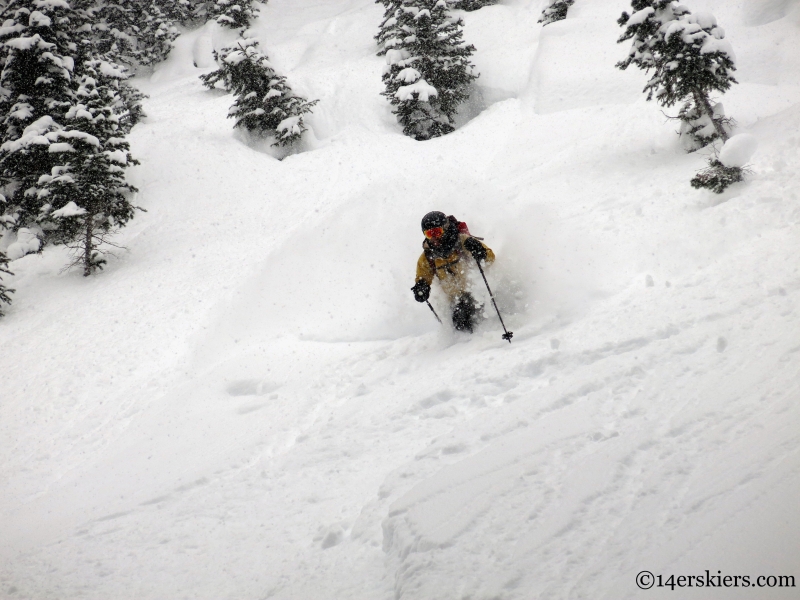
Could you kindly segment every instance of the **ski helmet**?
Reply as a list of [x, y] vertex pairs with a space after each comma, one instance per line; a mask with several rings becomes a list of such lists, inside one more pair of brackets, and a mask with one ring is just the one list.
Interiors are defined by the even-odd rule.
[[438, 227], [444, 228], [448, 221], [447, 217], [444, 213], [437, 211], [433, 211], [426, 214], [423, 218], [421, 223], [421, 227], [423, 231], [433, 228]]

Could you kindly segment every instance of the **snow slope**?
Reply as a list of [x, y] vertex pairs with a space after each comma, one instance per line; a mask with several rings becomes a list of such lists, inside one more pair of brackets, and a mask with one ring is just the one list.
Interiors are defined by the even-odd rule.
[[[689, 7], [714, 11], [737, 52], [740, 84], [723, 97], [727, 113], [759, 141], [750, 179], [719, 196], [690, 189], [688, 182], [707, 157], [682, 153], [673, 124], [641, 96], [644, 74], [613, 69], [627, 49], [616, 44], [622, 0], [576, 0], [567, 20], [540, 29], [540, 0], [509, 0], [465, 15], [467, 41], [476, 45], [479, 86], [455, 134], [420, 144], [402, 136], [384, 99], [372, 40], [382, 11], [372, 0], [269, 0], [254, 29], [269, 56], [301, 94], [320, 99], [304, 151], [278, 162], [264, 144], [234, 133], [225, 117], [231, 97], [204, 89], [196, 76], [211, 69], [210, 52], [230, 37], [212, 26], [182, 35], [170, 60], [141, 82], [149, 117], [130, 136], [140, 165], [132, 175], [142, 212], [119, 237], [127, 248], [95, 279], [60, 271], [66, 257], [59, 248], [13, 261], [15, 301], [0, 325], [3, 373], [0, 412], [0, 598], [462, 599], [724, 597], [717, 589], [639, 591], [634, 577], [645, 568], [656, 574], [792, 575], [800, 579], [800, 405], [800, 191], [800, 3], [795, 0], [692, 0]], [[509, 346], [492, 314], [471, 339], [441, 328], [409, 292], [420, 242], [418, 219], [430, 209], [455, 213], [494, 248], [500, 259], [488, 272], [515, 338]], [[738, 598], [797, 598], [796, 589], [725, 590]]]

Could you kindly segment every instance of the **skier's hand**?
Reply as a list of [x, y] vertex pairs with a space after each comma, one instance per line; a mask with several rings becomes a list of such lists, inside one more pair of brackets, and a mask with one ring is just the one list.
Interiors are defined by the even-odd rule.
[[429, 284], [421, 279], [416, 282], [415, 286], [411, 288], [414, 293], [415, 300], [421, 303], [427, 301], [430, 295], [431, 288]]
[[464, 248], [469, 251], [477, 262], [487, 259], [487, 253], [486, 249], [477, 239], [470, 237], [465, 240], [463, 244]]

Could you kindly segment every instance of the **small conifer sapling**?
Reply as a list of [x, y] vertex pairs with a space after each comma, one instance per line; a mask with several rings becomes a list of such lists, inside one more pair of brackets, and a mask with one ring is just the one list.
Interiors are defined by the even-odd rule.
[[[2, 304], [11, 304], [10, 294], [16, 291], [3, 284], [3, 274], [8, 275], [14, 275], [8, 268], [8, 264], [9, 260], [6, 254], [0, 249], [0, 316], [3, 316]], [[0, 232], [8, 225], [13, 224], [13, 218], [4, 214], [6, 202], [4, 196], [0, 195]]]
[[725, 166], [721, 161], [714, 157], [709, 159], [709, 166], [697, 173], [690, 183], [695, 188], [705, 188], [719, 194], [732, 184], [740, 182], [744, 180], [744, 168], [736, 166]]
[[8, 263], [9, 261], [6, 255], [0, 250], [0, 316], [4, 316], [3, 308], [3, 304], [10, 304], [12, 300], [10, 296], [15, 290], [9, 288], [3, 284], [3, 275], [14, 275], [8, 268]]

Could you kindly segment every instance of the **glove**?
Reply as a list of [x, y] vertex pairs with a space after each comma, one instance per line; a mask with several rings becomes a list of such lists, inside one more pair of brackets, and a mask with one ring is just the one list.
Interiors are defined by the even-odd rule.
[[429, 284], [420, 278], [416, 283], [411, 289], [414, 293], [415, 300], [421, 303], [427, 301], [430, 295], [431, 288]]
[[486, 249], [477, 239], [470, 237], [465, 240], [463, 244], [464, 248], [469, 251], [477, 262], [483, 260], [485, 261], [487, 257], [487, 253]]

